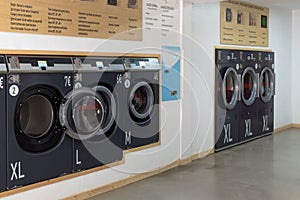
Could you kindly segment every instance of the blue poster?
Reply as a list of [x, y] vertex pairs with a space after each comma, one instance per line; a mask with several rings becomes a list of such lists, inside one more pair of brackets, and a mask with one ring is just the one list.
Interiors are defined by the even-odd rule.
[[162, 48], [162, 101], [172, 101], [180, 99], [180, 77], [181, 57], [181, 51], [180, 47], [164, 46]]

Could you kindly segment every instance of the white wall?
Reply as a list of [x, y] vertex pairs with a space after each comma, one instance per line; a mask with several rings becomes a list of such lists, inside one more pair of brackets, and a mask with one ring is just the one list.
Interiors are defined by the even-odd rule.
[[[214, 72], [215, 68], [213, 63], [214, 53], [214, 46], [221, 46], [219, 37], [220, 27], [219, 3], [211, 3], [202, 3], [190, 5], [186, 5], [184, 11], [185, 11], [184, 18], [186, 24], [183, 31], [185, 37], [183, 48], [185, 53], [184, 82], [184, 92], [183, 107], [185, 112], [183, 114], [183, 136], [188, 141], [183, 141], [183, 149], [189, 147], [187, 152], [183, 156], [184, 158], [214, 147], [214, 142], [213, 123], [210, 123], [214, 114]], [[288, 9], [276, 7], [270, 7], [270, 49], [276, 52], [276, 86], [275, 109], [275, 129], [292, 123], [292, 78], [292, 65], [291, 61], [292, 45], [292, 12]], [[298, 118], [300, 122], [300, 112]], [[300, 100], [300, 93], [298, 97]], [[300, 27], [298, 34], [300, 33]]]
[[279, 7], [271, 7], [270, 12], [270, 48], [276, 53], [275, 56], [276, 88], [275, 105], [275, 129], [292, 123], [292, 112], [294, 108], [292, 106], [292, 74], [296, 72], [292, 72], [292, 10], [286, 9]]
[[298, 124], [300, 124], [300, 93], [298, 89], [299, 84], [300, 64], [299, 66], [300, 48], [300, 25], [299, 27], [300, 19], [300, 10], [296, 10], [298, 11], [293, 11], [293, 18], [292, 22], [293, 30], [292, 39], [293, 43], [292, 48], [292, 59], [293, 71], [292, 82], [293, 88], [292, 86], [293, 102], [292, 104], [293, 108], [293, 123]]
[[189, 91], [191, 87], [187, 84], [188, 78], [192, 76], [192, 72], [191, 71], [190, 73], [188, 60], [185, 58], [192, 54], [192, 49], [188, 43], [186, 38], [192, 37], [192, 4], [188, 3], [187, 5], [186, 2], [183, 6], [183, 32], [184, 34], [182, 38], [183, 40], [183, 45], [182, 50], [184, 66], [183, 67], [183, 74], [182, 81], [183, 85], [182, 98], [183, 108], [184, 112], [182, 114], [183, 124], [182, 131], [184, 134], [181, 140], [181, 158], [184, 159], [188, 158], [192, 154], [190, 146], [191, 146], [191, 141], [193, 141], [193, 135], [188, 133], [193, 133], [193, 123], [187, 123], [187, 119], [192, 119], [191, 114], [192, 116], [193, 112], [189, 112], [187, 111], [189, 107], [188, 104], [189, 99], [191, 99], [190, 95], [194, 94]]
[[182, 157], [185, 158], [212, 149], [214, 146], [214, 139], [213, 128], [214, 124], [213, 120], [214, 116], [214, 100], [214, 77], [213, 46], [217, 44], [218, 40], [218, 18], [219, 14], [218, 9], [218, 3], [214, 4], [185, 5], [184, 14], [185, 24], [183, 32], [183, 45], [185, 65], [184, 68], [184, 78], [183, 115], [183, 140], [182, 147], [186, 150]]

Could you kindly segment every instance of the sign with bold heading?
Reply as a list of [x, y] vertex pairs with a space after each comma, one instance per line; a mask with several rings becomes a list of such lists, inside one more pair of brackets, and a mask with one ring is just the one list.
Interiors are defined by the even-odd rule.
[[269, 8], [263, 7], [248, 3], [240, 1], [225, 1], [220, 3], [220, 26], [220, 40], [221, 44], [237, 45], [250, 46], [256, 46], [269, 47]]
[[142, 41], [142, 31], [138, 30], [142, 28], [143, 8], [143, 4], [142, 0], [61, 0], [57, 1], [41, 0], [28, 0], [24, 1], [16, 0], [1, 0], [0, 3], [1, 22], [0, 27], [0, 31], [5, 32], [12, 32], [32, 34], [43, 34], [63, 36], [69, 36], [107, 39], [113, 37], [114, 39], [138, 41]]

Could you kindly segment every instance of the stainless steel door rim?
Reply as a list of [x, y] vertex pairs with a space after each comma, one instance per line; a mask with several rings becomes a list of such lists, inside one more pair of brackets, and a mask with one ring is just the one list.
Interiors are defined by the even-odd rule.
[[[223, 79], [222, 90], [222, 94], [224, 103], [227, 109], [231, 110], [234, 109], [238, 101], [239, 97], [240, 85], [237, 73], [233, 68], [228, 68], [228, 69], [225, 74]], [[228, 103], [227, 96], [227, 83], [229, 76], [232, 80], [231, 81], [233, 82], [232, 85], [233, 94], [230, 101]]]
[[154, 99], [154, 95], [152, 89], [148, 83], [144, 81], [141, 81], [136, 84], [131, 90], [129, 97], [129, 107], [130, 111], [136, 118], [140, 119], [144, 119], [148, 117], [151, 113], [153, 109]]

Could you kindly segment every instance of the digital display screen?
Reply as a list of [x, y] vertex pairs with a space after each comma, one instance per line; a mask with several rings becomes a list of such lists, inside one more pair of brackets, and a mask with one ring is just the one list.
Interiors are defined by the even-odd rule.
[[96, 61], [96, 67], [99, 68], [104, 68], [104, 63], [102, 61], [98, 61], [97, 63]]
[[41, 68], [47, 68], [48, 67], [47, 62], [48, 61], [36, 61], [38, 62], [38, 66]]
[[140, 61], [139, 64], [141, 67], [146, 67], [146, 62], [144, 61]]

